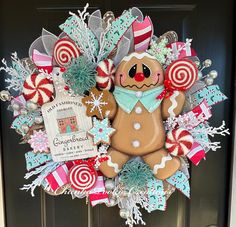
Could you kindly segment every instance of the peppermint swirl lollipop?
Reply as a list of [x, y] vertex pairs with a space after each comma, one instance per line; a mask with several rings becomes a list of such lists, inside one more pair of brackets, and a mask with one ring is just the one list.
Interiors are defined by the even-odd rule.
[[50, 100], [53, 94], [53, 90], [54, 91], [52, 82], [48, 79], [46, 77], [44, 74], [33, 74], [29, 76], [28, 76], [25, 81], [23, 85], [23, 93], [24, 97], [27, 101], [31, 101], [40, 105], [42, 105]]
[[56, 42], [54, 47], [53, 54], [54, 59], [56, 62], [60, 67], [64, 67], [65, 66], [71, 62], [72, 58], [78, 58], [80, 55], [80, 51], [76, 45], [73, 41], [67, 38], [64, 38], [60, 39]]
[[98, 65], [96, 69], [97, 73], [96, 78], [97, 86], [102, 90], [110, 90], [113, 88], [114, 84], [115, 64], [114, 66], [112, 59], [106, 59], [98, 63]]
[[93, 187], [96, 182], [97, 176], [96, 172], [93, 167], [90, 167], [86, 164], [80, 164], [72, 167], [69, 173], [69, 180], [71, 183], [71, 187], [79, 191], [88, 191]]
[[198, 70], [195, 64], [191, 61], [187, 59], [180, 59], [171, 63], [168, 67], [166, 71], [166, 79], [170, 81], [171, 81], [171, 85], [173, 89], [185, 91], [192, 87], [195, 82], [198, 78]]
[[186, 130], [182, 128], [178, 128], [172, 130], [167, 133], [166, 141], [165, 145], [169, 153], [175, 156], [184, 156], [189, 152], [192, 147], [194, 141], [192, 135]]

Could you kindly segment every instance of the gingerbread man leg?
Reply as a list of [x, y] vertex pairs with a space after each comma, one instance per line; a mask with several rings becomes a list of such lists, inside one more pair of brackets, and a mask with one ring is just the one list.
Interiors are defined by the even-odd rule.
[[123, 165], [130, 159], [130, 156], [113, 149], [114, 148], [110, 148], [108, 154], [108, 160], [104, 162], [103, 161], [99, 167], [99, 169], [106, 177], [111, 178], [115, 177], [121, 170]]
[[153, 171], [154, 174], [157, 179], [163, 180], [169, 177], [175, 173], [180, 167], [181, 163], [179, 158], [177, 157], [173, 157], [170, 155], [168, 153], [164, 148], [161, 149], [155, 152], [149, 154], [142, 157], [144, 161], [148, 164]]

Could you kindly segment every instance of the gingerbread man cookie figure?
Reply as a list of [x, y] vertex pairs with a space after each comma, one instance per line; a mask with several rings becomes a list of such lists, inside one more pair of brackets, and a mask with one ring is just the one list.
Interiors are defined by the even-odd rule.
[[108, 153], [108, 160], [100, 165], [100, 169], [104, 175], [110, 178], [116, 176], [119, 172], [124, 164], [133, 156], [141, 156], [146, 163], [150, 166], [156, 178], [163, 180], [171, 176], [179, 169], [181, 164], [179, 158], [171, 156], [164, 147], [165, 141], [165, 131], [163, 121], [171, 115], [179, 115], [182, 111], [185, 99], [184, 92], [173, 93], [170, 97], [162, 99], [158, 98], [163, 91], [164, 73], [161, 65], [154, 57], [147, 53], [137, 53], [135, 52], [123, 58], [116, 71], [115, 78], [114, 102], [117, 102], [117, 107], [111, 114], [113, 121], [111, 126], [117, 130], [111, 139], [111, 146]]

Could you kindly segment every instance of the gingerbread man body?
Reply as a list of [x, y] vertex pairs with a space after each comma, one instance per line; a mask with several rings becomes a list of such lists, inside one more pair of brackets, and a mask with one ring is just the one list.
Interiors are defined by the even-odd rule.
[[116, 129], [116, 132], [111, 139], [111, 146], [108, 153], [108, 161], [104, 162], [100, 165], [100, 169], [106, 177], [115, 177], [119, 172], [124, 164], [133, 156], [141, 156], [153, 171], [154, 175], [159, 179], [166, 179], [176, 172], [180, 166], [180, 162], [179, 158], [170, 156], [164, 147], [165, 143], [165, 132], [163, 120], [170, 116], [175, 116], [181, 113], [185, 99], [184, 93], [178, 92], [166, 99], [159, 99], [158, 97], [164, 90], [163, 84], [164, 78], [162, 67], [158, 61], [152, 56], [146, 53], [133, 53], [123, 59], [116, 70], [114, 98], [110, 97], [117, 105], [110, 117], [113, 118], [112, 127]]

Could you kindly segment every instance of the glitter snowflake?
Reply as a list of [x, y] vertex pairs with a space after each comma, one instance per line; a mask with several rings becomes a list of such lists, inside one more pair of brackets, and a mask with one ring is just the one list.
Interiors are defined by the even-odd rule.
[[111, 110], [108, 95], [109, 97], [109, 92], [107, 91], [99, 91], [95, 88], [93, 88], [90, 92], [89, 96], [84, 97], [82, 100], [83, 104], [86, 106], [87, 110], [86, 112], [87, 116], [96, 116], [101, 119], [105, 117], [107, 111]]
[[95, 118], [93, 118], [93, 128], [88, 131], [88, 132], [93, 138], [95, 146], [96, 145], [100, 143], [103, 143], [110, 144], [110, 138], [115, 131], [116, 130], [110, 127], [109, 126], [109, 122], [108, 118], [106, 118], [102, 120], [101, 121]]
[[158, 43], [156, 41], [152, 40], [150, 45], [150, 49], [147, 52], [152, 55], [158, 60], [160, 64], [164, 64], [166, 63], [167, 55], [168, 57], [171, 53], [171, 49], [167, 47], [166, 47], [168, 40], [165, 38], [163, 39]]
[[40, 152], [40, 153], [44, 152], [48, 153], [49, 151], [49, 144], [47, 135], [45, 131], [40, 130], [38, 131], [34, 131], [33, 135], [30, 136], [30, 140], [28, 142], [31, 146], [33, 148], [33, 152], [35, 153]]

